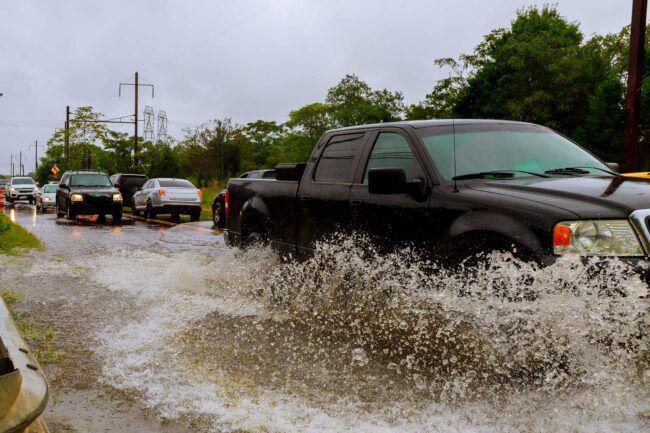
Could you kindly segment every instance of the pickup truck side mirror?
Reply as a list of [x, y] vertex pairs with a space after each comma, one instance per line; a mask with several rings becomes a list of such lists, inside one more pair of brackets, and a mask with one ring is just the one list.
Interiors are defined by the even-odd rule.
[[407, 181], [405, 171], [399, 168], [379, 168], [368, 171], [368, 183], [369, 193], [374, 194], [409, 194], [418, 201], [426, 196], [426, 183], [421, 179], [415, 179], [412, 181]]
[[616, 172], [620, 172], [620, 166], [618, 163], [610, 162], [606, 162], [605, 164], [611, 169]]
[[66, 189], [67, 189], [67, 185], [63, 183], [60, 183], [59, 186], [59, 188]]
[[368, 183], [369, 193], [374, 194], [402, 194], [407, 193], [407, 188], [406, 175], [403, 169], [395, 168], [379, 168], [375, 169], [371, 169], [368, 174]]

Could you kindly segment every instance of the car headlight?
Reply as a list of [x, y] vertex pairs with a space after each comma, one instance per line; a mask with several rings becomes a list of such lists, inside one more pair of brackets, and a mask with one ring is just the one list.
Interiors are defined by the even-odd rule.
[[83, 200], [83, 195], [79, 194], [72, 194], [70, 198], [72, 202], [82, 202]]
[[52, 200], [48, 197], [43, 197], [43, 201], [48, 202], [49, 202]]
[[113, 201], [117, 201], [121, 202], [123, 199], [121, 193], [114, 193], [113, 196]]
[[13, 192], [17, 192], [18, 190], [14, 187], [12, 187], [11, 190]]
[[569, 221], [561, 222], [555, 225], [553, 235], [554, 253], [558, 255], [571, 254], [576, 254], [590, 256], [644, 256], [644, 251], [636, 234], [630, 223], [626, 220], [585, 220], [583, 221]]

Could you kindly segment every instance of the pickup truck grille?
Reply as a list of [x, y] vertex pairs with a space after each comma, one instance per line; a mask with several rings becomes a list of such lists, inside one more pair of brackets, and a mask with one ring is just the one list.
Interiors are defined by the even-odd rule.
[[21, 193], [33, 193], [34, 190], [32, 189], [19, 189], [18, 192]]
[[103, 195], [87, 195], [84, 201], [88, 204], [96, 205], [99, 204], [108, 204], [112, 203], [112, 198], [111, 196]]

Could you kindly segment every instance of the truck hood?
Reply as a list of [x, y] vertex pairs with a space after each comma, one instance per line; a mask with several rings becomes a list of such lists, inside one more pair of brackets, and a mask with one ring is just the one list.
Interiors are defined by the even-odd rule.
[[634, 211], [640, 209], [650, 209], [650, 182], [642, 179], [630, 179], [622, 177], [554, 177], [552, 178], [529, 178], [489, 181], [480, 180], [468, 182], [464, 185], [473, 190], [506, 195], [558, 207], [574, 213], [583, 218], [626, 218]]

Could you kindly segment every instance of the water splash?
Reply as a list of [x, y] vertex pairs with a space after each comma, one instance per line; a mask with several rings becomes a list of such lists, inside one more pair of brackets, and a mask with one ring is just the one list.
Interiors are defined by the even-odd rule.
[[[143, 318], [109, 325], [98, 349], [106, 358], [104, 381], [115, 388], [136, 393], [163, 417], [205, 422], [212, 430], [323, 431], [607, 431], [637, 431], [648, 426], [637, 414], [650, 409], [648, 335], [650, 314], [646, 288], [632, 268], [618, 260], [583, 261], [567, 257], [546, 268], [516, 260], [507, 254], [488, 254], [475, 267], [447, 269], [421, 259], [409, 248], [382, 256], [362, 239], [343, 239], [319, 245], [312, 260], [284, 264], [270, 250], [230, 251], [216, 255], [115, 253], [95, 276], [106, 287], [138, 295]], [[143, 280], [126, 278], [114, 272], [129, 262], [129, 274], [140, 274]]]

